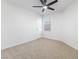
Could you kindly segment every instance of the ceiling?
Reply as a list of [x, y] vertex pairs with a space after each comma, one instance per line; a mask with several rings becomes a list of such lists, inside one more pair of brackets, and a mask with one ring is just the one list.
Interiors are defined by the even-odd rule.
[[[42, 5], [40, 1], [41, 0], [6, 0], [8, 3], [18, 6], [27, 10], [33, 11], [37, 13], [41, 13], [39, 14], [43, 13], [40, 11], [43, 9], [39, 8], [34, 8], [31, 6], [35, 6], [39, 5], [37, 6]], [[59, 11], [65, 9], [67, 5], [68, 7], [69, 3], [70, 5], [72, 1], [75, 1], [73, 0], [57, 0], [59, 1], [55, 4], [51, 6], [52, 8], [56, 9], [56, 11]], [[55, 0], [47, 0], [47, 3], [54, 1]], [[49, 13], [54, 12], [55, 12], [55, 11], [47, 10]]]

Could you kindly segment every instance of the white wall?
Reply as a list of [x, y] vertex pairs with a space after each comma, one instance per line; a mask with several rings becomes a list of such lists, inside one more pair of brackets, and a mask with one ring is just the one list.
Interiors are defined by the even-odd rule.
[[49, 38], [59, 40], [64, 42], [77, 49], [78, 41], [77, 35], [78, 37], [77, 33], [78, 29], [77, 31], [78, 26], [77, 28], [78, 21], [77, 17], [78, 18], [77, 12], [78, 14], [77, 7], [77, 1], [75, 1], [69, 4], [71, 5], [69, 6], [60, 12], [56, 13], [53, 14], [48, 16], [47, 14], [47, 17], [50, 17], [51, 23], [51, 32], [46, 32], [45, 30], [44, 35], [44, 36]]
[[41, 31], [38, 29], [41, 29], [36, 26], [40, 26], [40, 24], [38, 25], [37, 23], [40, 19], [41, 21], [40, 17], [36, 14], [32, 13], [32, 12], [26, 9], [26, 10], [12, 4], [7, 3], [6, 0], [2, 0], [2, 40], [0, 41], [2, 41], [1, 45], [2, 47], [1, 48], [3, 49], [17, 45], [22, 43], [27, 42], [29, 41], [37, 38], [40, 37]]

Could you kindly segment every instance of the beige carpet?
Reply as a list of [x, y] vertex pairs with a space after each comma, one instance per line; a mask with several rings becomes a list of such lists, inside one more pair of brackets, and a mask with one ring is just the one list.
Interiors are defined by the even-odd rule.
[[77, 54], [78, 51], [64, 43], [59, 41], [53, 40], [43, 38], [39, 38], [41, 39], [34, 40], [28, 43], [23, 43], [25, 44], [18, 45], [14, 47], [6, 49], [1, 51], [1, 55], [2, 57], [0, 58], [5, 59], [78, 59]]

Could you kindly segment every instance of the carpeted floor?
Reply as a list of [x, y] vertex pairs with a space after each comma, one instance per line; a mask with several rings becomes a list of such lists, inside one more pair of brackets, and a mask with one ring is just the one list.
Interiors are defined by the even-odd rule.
[[77, 54], [78, 56], [77, 52], [79, 52], [75, 49], [62, 42], [54, 40], [43, 38], [39, 38], [41, 39], [34, 40], [28, 43], [25, 43], [20, 45], [14, 46], [16, 47], [8, 48], [6, 49], [1, 51], [1, 57], [2, 55], [1, 59], [78, 59]]

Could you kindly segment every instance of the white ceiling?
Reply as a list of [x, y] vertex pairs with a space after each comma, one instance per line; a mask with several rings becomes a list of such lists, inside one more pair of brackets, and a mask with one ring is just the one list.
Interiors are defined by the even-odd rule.
[[[6, 0], [8, 3], [13, 4], [22, 8], [24, 8], [28, 10], [33, 11], [37, 13], [41, 13], [41, 10], [43, 9], [39, 8], [33, 8], [32, 6], [36, 5], [34, 6], [41, 5], [42, 5], [40, 1], [41, 0]], [[75, 1], [73, 0], [57, 0], [59, 1], [55, 4], [50, 7], [57, 9], [55, 10], [58, 11], [65, 9], [68, 5], [70, 5], [72, 1]], [[47, 10], [47, 12], [51, 12], [50, 13], [55, 11]], [[51, 2], [52, 1], [54, 0], [47, 0], [48, 2], [47, 3]]]

